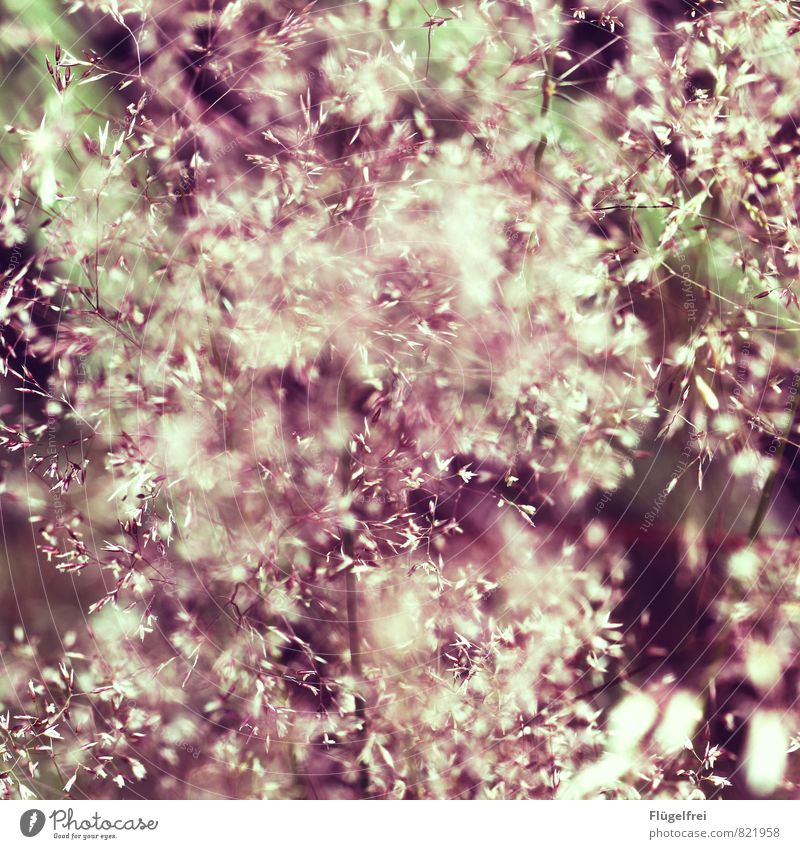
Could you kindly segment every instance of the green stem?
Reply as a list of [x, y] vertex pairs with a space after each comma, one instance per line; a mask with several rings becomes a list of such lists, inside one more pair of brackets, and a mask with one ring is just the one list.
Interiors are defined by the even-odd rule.
[[[784, 430], [780, 446], [775, 455], [773, 462], [773, 467], [764, 485], [748, 534], [750, 546], [756, 541], [769, 508], [775, 484], [787, 442], [789, 441], [797, 410], [800, 391], [796, 391], [789, 409], [789, 419]], [[733, 621], [729, 618], [721, 628], [716, 638], [717, 646], [713, 654], [712, 660], [709, 666], [708, 685], [716, 678], [723, 664], [726, 654], [727, 639], [733, 627]]]
[[[542, 86], [542, 102], [540, 112], [541, 120], [545, 121], [550, 110], [551, 100], [554, 89], [554, 84], [552, 80], [552, 67], [553, 63], [552, 56], [548, 55], [545, 64], [545, 71]], [[538, 177], [543, 156], [547, 146], [547, 136], [546, 129], [544, 126], [539, 141], [534, 154], [534, 168]]]
[[798, 407], [798, 398], [800, 398], [800, 390], [796, 390], [789, 411], [789, 417], [774, 458], [771, 471], [765, 483], [747, 536], [751, 543], [755, 541], [758, 536], [763, 522], [766, 517], [771, 500], [773, 491], [787, 443], [790, 441], [792, 429]]
[[[352, 570], [352, 563], [355, 551], [353, 533], [350, 529], [343, 528], [341, 533], [343, 557], [351, 561], [345, 573], [345, 587], [348, 641], [351, 672], [357, 688], [363, 686], [362, 647], [359, 619], [359, 592], [355, 576]], [[354, 692], [355, 715], [357, 720], [360, 736], [356, 741], [359, 745], [359, 755], [358, 784], [361, 797], [366, 798], [369, 794], [369, 768], [364, 756], [367, 740], [366, 700], [363, 695]], [[349, 491], [352, 462], [349, 446], [344, 447], [341, 459], [341, 475], [342, 485], [345, 492]]]

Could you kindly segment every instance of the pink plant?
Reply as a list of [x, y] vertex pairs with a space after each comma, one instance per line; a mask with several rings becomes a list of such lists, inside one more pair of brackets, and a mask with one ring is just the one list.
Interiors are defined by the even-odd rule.
[[[1, 583], [0, 792], [14, 798], [691, 798], [797, 795], [798, 780], [796, 517], [797, 131], [798, 57], [784, 45], [798, 33], [786, 2], [697, 2], [673, 16], [656, 0], [573, 5], [547, 0], [482, 2], [435, 10], [411, 0], [346, 4], [235, 1], [222, 6], [102, 4], [72, 4], [73, 46], [30, 33], [45, 61], [11, 79], [37, 93], [20, 111], [5, 105], [3, 204], [3, 523], [11, 565]], [[76, 47], [82, 31], [96, 39], [91, 50]]]

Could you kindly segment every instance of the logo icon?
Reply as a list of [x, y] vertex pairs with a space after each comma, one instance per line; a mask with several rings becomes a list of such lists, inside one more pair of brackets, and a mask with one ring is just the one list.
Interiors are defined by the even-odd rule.
[[38, 835], [44, 827], [46, 818], [43, 812], [37, 809], [30, 809], [22, 814], [20, 821], [20, 829], [23, 835], [30, 837]]

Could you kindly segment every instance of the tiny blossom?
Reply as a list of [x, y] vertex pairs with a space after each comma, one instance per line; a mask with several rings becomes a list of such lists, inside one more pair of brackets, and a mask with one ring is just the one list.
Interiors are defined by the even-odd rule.
[[799, 496], [798, 233], [800, 54], [790, 48], [800, 32], [787, 3], [633, 0], [573, 6], [552, 0], [499, 0], [446, 8], [398, 0], [338, 4], [237, 0], [218, 9], [190, 3], [76, 1], [61, 20], [57, 44], [32, 10], [21, 11], [6, 44], [17, 60], [4, 104], [0, 266], [0, 483], [9, 578], [1, 580], [0, 795], [4, 798], [166, 798], [621, 799], [796, 798], [800, 784], [800, 714], [794, 692], [800, 646], [796, 543]]

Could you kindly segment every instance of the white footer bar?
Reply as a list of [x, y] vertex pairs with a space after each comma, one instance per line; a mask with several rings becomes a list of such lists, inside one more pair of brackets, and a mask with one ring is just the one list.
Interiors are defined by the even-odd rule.
[[34, 800], [29, 802], [0, 802], [0, 847], [79, 844], [124, 846], [187, 847], [232, 849], [239, 845], [303, 849], [322, 846], [326, 849], [370, 849], [377, 844], [403, 845], [411, 849], [496, 849], [501, 843], [519, 849], [549, 846], [584, 845], [593, 849], [639, 849], [643, 847], [776, 847], [800, 847], [800, 801], [655, 803], [598, 801], [520, 802], [488, 801], [371, 802], [297, 801], [85, 801], [51, 802]]

